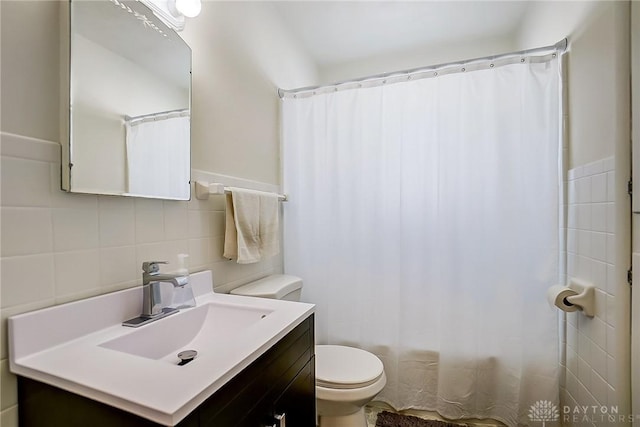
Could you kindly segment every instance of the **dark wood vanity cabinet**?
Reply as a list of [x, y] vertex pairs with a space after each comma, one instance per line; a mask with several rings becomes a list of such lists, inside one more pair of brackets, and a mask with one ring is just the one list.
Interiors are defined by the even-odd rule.
[[[205, 401], [176, 426], [183, 427], [262, 427], [267, 426], [312, 427], [316, 425], [315, 404], [314, 317], [311, 315], [246, 368]], [[23, 427], [115, 427], [150, 427], [158, 424], [108, 405], [23, 377], [19, 377], [19, 425]]]
[[[262, 356], [199, 407], [199, 424], [185, 424], [203, 427], [233, 427], [277, 426], [288, 423], [292, 427], [315, 427], [315, 380], [313, 315], [281, 340]], [[285, 413], [286, 423], [278, 423], [276, 418]]]

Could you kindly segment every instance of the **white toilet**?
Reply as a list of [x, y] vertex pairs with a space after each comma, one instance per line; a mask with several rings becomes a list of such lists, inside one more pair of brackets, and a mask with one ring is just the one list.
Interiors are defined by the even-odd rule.
[[[320, 427], [367, 427], [363, 407], [369, 402], [382, 390], [387, 382], [382, 363], [378, 357], [366, 351], [357, 348], [335, 345], [317, 345], [315, 349], [317, 410], [320, 421]], [[289, 275], [272, 275], [232, 290], [230, 294], [297, 301], [301, 298], [302, 279]]]

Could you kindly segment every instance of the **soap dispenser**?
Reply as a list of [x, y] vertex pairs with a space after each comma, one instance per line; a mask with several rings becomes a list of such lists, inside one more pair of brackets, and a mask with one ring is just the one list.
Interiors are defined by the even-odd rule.
[[173, 292], [173, 298], [171, 308], [181, 309], [186, 308], [195, 307], [195, 300], [189, 277], [187, 265], [188, 254], [178, 254], [179, 267], [176, 273], [179, 275], [187, 278], [186, 284], [182, 286], [174, 287]]

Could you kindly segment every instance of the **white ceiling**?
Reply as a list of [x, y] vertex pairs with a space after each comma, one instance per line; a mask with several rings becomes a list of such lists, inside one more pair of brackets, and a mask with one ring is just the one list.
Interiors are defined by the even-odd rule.
[[323, 66], [423, 47], [492, 38], [512, 36], [516, 33], [525, 13], [529, 2], [525, 1], [300, 1], [275, 2], [275, 7], [290, 30], [319, 66]]

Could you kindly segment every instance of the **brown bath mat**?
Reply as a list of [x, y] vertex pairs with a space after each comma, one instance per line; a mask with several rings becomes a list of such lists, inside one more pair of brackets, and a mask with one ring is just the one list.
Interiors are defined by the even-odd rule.
[[466, 424], [457, 424], [435, 420], [428, 420], [413, 416], [398, 414], [386, 411], [382, 411], [377, 416], [375, 427], [455, 427], [466, 426]]

